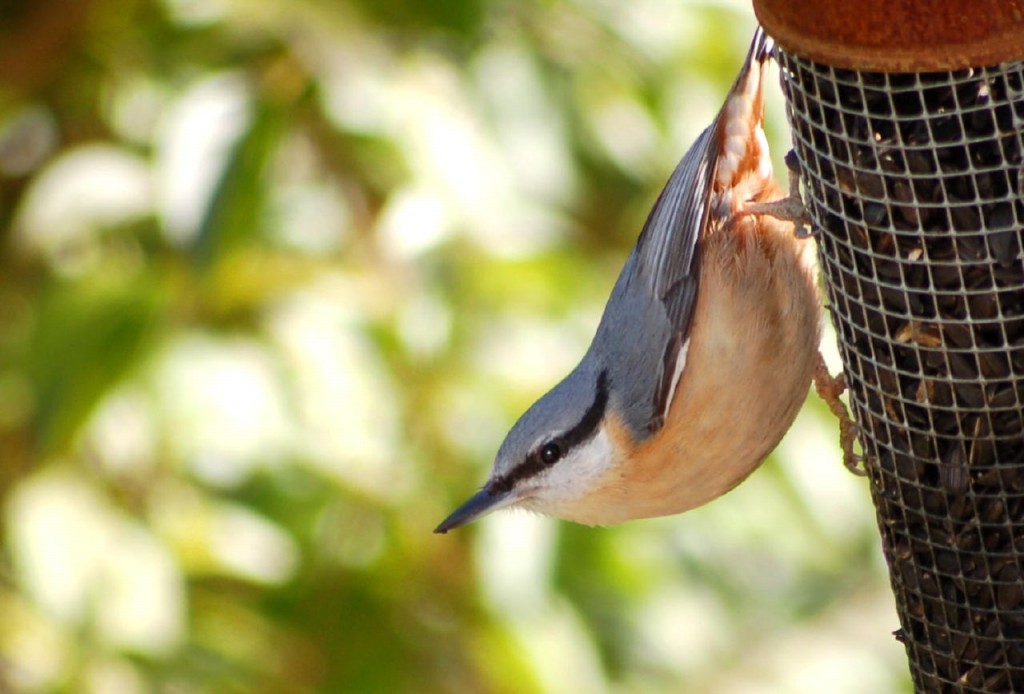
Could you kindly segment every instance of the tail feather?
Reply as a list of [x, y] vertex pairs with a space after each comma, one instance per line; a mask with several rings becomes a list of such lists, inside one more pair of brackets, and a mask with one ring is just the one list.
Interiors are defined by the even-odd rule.
[[716, 138], [718, 146], [718, 156], [713, 188], [714, 203], [711, 208], [721, 217], [736, 214], [746, 202], [756, 198], [772, 184], [772, 168], [769, 150], [763, 129], [764, 102], [763, 87], [767, 64], [773, 53], [774, 41], [759, 27], [753, 38], [746, 60], [719, 114], [716, 125]]

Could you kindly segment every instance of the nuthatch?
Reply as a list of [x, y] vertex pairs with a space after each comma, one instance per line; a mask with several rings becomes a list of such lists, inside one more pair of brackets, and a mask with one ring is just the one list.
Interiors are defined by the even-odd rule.
[[653, 208], [611, 294], [591, 346], [576, 369], [523, 414], [502, 443], [486, 485], [435, 529], [442, 534], [499, 508], [518, 507], [585, 524], [601, 525], [686, 511], [724, 494], [745, 479], [772, 451], [792, 423], [807, 394], [818, 360], [821, 318], [813, 240], [796, 236], [783, 191], [773, 182], [769, 152], [762, 126], [764, 108], [762, 86], [773, 43], [759, 29], [740, 73], [714, 123], [702, 133], [677, 166]]

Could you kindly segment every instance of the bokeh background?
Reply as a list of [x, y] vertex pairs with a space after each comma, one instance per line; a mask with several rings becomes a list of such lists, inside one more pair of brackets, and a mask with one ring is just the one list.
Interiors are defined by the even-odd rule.
[[[444, 537], [430, 534], [437, 521], [482, 483], [498, 443], [518, 414], [580, 359], [626, 253], [670, 169], [718, 108], [755, 27], [750, 3], [678, 0], [12, 0], [0, 5], [0, 692], [319, 692], [870, 693], [911, 691], [866, 486], [840, 465], [835, 422], [814, 396], [771, 460], [736, 492], [684, 516], [594, 530], [519, 513], [504, 513]], [[770, 134], [778, 161], [789, 147], [778, 90], [769, 95]]]

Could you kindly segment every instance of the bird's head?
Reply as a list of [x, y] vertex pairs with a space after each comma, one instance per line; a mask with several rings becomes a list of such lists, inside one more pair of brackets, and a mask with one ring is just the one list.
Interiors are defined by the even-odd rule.
[[565, 519], [594, 524], [601, 524], [587, 510], [594, 497], [625, 458], [625, 452], [609, 421], [613, 409], [611, 387], [607, 370], [592, 369], [586, 361], [526, 411], [510, 430], [499, 450], [489, 479], [482, 489], [451, 514], [434, 532], [444, 533], [501, 508], [518, 507]]

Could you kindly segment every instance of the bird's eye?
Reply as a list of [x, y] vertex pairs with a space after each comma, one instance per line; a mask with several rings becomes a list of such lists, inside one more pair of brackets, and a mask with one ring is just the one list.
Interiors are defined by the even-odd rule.
[[544, 444], [540, 451], [540, 457], [542, 462], [548, 465], [554, 464], [556, 462], [562, 457], [562, 450], [558, 444], [553, 442], [549, 442]]

